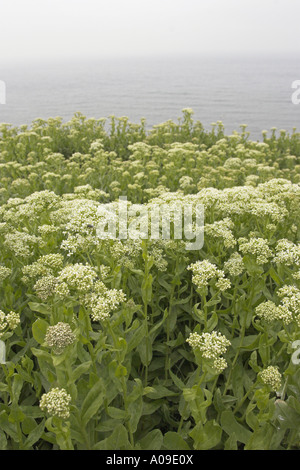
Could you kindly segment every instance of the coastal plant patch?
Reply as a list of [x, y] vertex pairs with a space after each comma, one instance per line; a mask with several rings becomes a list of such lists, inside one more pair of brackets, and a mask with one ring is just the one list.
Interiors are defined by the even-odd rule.
[[[136, 125], [126, 118], [88, 119], [78, 112], [68, 123], [59, 118], [37, 119], [29, 126], [0, 125], [0, 450], [6, 450], [271, 450], [300, 449], [300, 258], [299, 227], [300, 189], [300, 133], [281, 130], [263, 131], [261, 141], [252, 141], [245, 127], [227, 136], [220, 121], [207, 130], [192, 118], [192, 110], [185, 109], [177, 124], [171, 120], [148, 129], [145, 120]], [[146, 208], [147, 221], [154, 218], [153, 207], [192, 207], [185, 238], [175, 234], [176, 220], [171, 220], [167, 236], [151, 236], [149, 225], [141, 230], [143, 223], [138, 207]], [[105, 212], [106, 224], [115, 224], [119, 200], [126, 201], [131, 236], [113, 236], [98, 236]], [[195, 232], [193, 208], [203, 208], [201, 220], [201, 242], [191, 245], [191, 237]]]

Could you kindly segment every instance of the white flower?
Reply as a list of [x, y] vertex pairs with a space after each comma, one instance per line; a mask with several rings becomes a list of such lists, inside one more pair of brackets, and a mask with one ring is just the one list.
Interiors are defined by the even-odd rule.
[[42, 395], [40, 402], [40, 408], [48, 412], [50, 416], [55, 416], [64, 419], [68, 419], [70, 415], [70, 408], [71, 396], [67, 393], [65, 389], [54, 388], [47, 393]]
[[272, 251], [270, 249], [268, 245], [268, 241], [262, 238], [253, 237], [248, 240], [245, 238], [241, 238], [238, 240], [241, 252], [246, 254], [253, 255], [256, 257], [257, 264], [264, 264], [268, 262], [272, 255]]
[[70, 325], [67, 323], [62, 322], [58, 322], [56, 325], [48, 327], [45, 338], [45, 342], [51, 347], [53, 348], [54, 353], [59, 354], [63, 352], [66, 347], [74, 343], [76, 339], [76, 337], [72, 331]]
[[277, 367], [271, 366], [270, 366], [265, 369], [259, 373], [259, 376], [263, 382], [265, 384], [271, 387], [272, 390], [277, 391], [280, 389], [281, 385], [281, 379], [282, 377]]
[[4, 279], [6, 279], [11, 273], [11, 269], [4, 266], [1, 266], [0, 264], [0, 283], [2, 283]]
[[292, 312], [288, 310], [285, 306], [276, 306], [275, 302], [270, 301], [266, 301], [257, 306], [255, 310], [257, 316], [264, 319], [268, 323], [278, 320], [282, 320], [284, 324], [289, 324], [293, 319]]
[[201, 351], [204, 358], [213, 359], [217, 359], [220, 355], [226, 353], [227, 349], [231, 344], [229, 340], [223, 335], [219, 332], [214, 331], [211, 333], [203, 333], [200, 335], [197, 333], [191, 333], [187, 341], [193, 349], [198, 349]]

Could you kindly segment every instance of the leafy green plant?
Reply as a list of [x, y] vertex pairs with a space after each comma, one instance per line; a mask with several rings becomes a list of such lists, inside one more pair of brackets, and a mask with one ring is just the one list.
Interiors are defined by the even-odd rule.
[[[111, 117], [110, 126], [102, 119], [87, 119], [78, 113], [66, 124], [59, 118], [34, 121], [31, 126], [12, 127], [5, 124], [0, 125], [0, 346], [0, 449], [196, 450], [215, 449], [299, 449], [300, 389], [299, 365], [293, 360], [294, 345], [300, 338], [300, 256], [299, 233], [300, 169], [300, 133], [272, 132], [270, 138], [264, 131], [262, 142], [251, 141], [243, 125], [241, 132], [226, 136], [222, 124], [217, 122], [209, 132], [192, 119], [192, 110], [186, 109], [178, 123], [169, 121], [147, 130], [145, 120], [138, 124], [130, 123], [127, 118]], [[126, 195], [130, 204], [197, 203], [205, 206], [204, 246], [200, 250], [188, 251], [181, 240], [101, 240], [96, 236], [99, 204], [116, 201]]]

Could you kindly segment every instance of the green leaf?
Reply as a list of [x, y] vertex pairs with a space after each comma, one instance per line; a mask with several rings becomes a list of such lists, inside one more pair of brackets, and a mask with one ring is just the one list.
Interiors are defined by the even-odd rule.
[[49, 326], [49, 325], [46, 321], [41, 319], [37, 319], [33, 324], [32, 327], [32, 331], [34, 339], [40, 344], [43, 344], [45, 340], [45, 338], [46, 332]]
[[267, 423], [266, 423], [261, 427], [254, 431], [246, 445], [244, 449], [245, 450], [270, 450], [271, 443], [273, 435], [277, 433], [277, 431], [271, 424]]
[[72, 378], [73, 384], [77, 380], [84, 374], [88, 372], [91, 367], [92, 361], [88, 361], [79, 365], [72, 373]]
[[218, 316], [216, 312], [215, 311], [209, 320], [207, 326], [207, 331], [209, 332], [213, 331], [216, 327], [218, 323]]
[[143, 402], [143, 408], [142, 415], [150, 415], [154, 413], [157, 410], [164, 404], [164, 400], [162, 399], [158, 400], [156, 400], [149, 402]]
[[2, 431], [3, 431], [15, 441], [15, 442], [19, 442], [19, 437], [17, 432], [16, 425], [15, 423], [10, 422], [8, 416], [5, 411], [4, 411], [0, 413], [0, 426]]
[[51, 309], [48, 305], [35, 302], [29, 302], [28, 305], [31, 310], [36, 312], [48, 315], [52, 314], [51, 313]]
[[32, 418], [40, 418], [44, 417], [44, 413], [39, 406], [35, 406], [23, 405], [19, 407], [26, 415], [31, 417]]
[[224, 450], [236, 450], [238, 449], [237, 444], [237, 439], [235, 433], [232, 433], [229, 437], [225, 442], [224, 446]]
[[150, 363], [152, 359], [152, 353], [153, 355], [151, 341], [149, 335], [148, 337], [144, 337], [143, 341], [138, 344], [137, 350], [139, 353], [142, 362], [144, 366], [148, 366]]
[[162, 446], [164, 438], [160, 430], [159, 429], [155, 429], [150, 432], [143, 438], [139, 441], [142, 450], [160, 450]]
[[276, 272], [273, 266], [272, 266], [269, 271], [269, 273], [272, 279], [279, 285], [283, 284], [282, 283], [281, 279], [280, 278]]
[[231, 342], [232, 347], [235, 349], [236, 349], [239, 347], [244, 349], [248, 349], [253, 350], [253, 349], [258, 347], [258, 345], [259, 335], [248, 335], [243, 338], [242, 344], [240, 347], [240, 343], [241, 339], [238, 337], [234, 338]]
[[154, 389], [150, 391], [147, 395], [149, 398], [154, 399], [158, 399], [164, 397], [178, 395], [178, 393], [176, 392], [174, 392], [161, 385], [156, 385], [151, 388]]
[[129, 428], [132, 433], [136, 432], [141, 416], [142, 416], [143, 409], [142, 390], [141, 393], [139, 397], [135, 401], [130, 403], [128, 407], [128, 411], [130, 416], [129, 421]]
[[284, 401], [279, 399], [275, 401], [275, 415], [281, 428], [288, 429], [299, 429], [300, 427], [300, 414], [293, 408], [288, 405], [289, 404]]
[[18, 405], [13, 404], [11, 408], [9, 409], [11, 410], [8, 419], [10, 423], [19, 423], [23, 422], [26, 418], [25, 414], [23, 413]]
[[178, 433], [174, 432], [167, 432], [164, 436], [163, 444], [166, 449], [169, 450], [190, 450], [190, 448], [186, 442]]
[[119, 409], [111, 406], [107, 408], [107, 414], [112, 418], [116, 419], [120, 419], [125, 420], [128, 416], [125, 410]]
[[257, 373], [261, 370], [260, 369], [257, 363], [257, 351], [253, 351], [250, 356], [250, 359], [248, 363], [253, 370]]
[[47, 362], [52, 363], [52, 359], [51, 354], [50, 354], [46, 351], [35, 348], [31, 348], [32, 353], [38, 358], [46, 361]]
[[102, 404], [104, 400], [105, 393], [104, 392], [103, 383], [101, 379], [99, 379], [88, 393], [86, 397], [83, 402], [81, 409], [81, 417], [83, 424], [87, 424], [90, 419], [97, 413]]
[[144, 321], [141, 326], [132, 331], [130, 329], [130, 333], [127, 338], [127, 342], [128, 352], [130, 352], [136, 348], [144, 339], [146, 332], [146, 324]]
[[44, 431], [45, 427], [45, 422], [44, 420], [38, 425], [37, 425], [29, 435], [25, 441], [24, 445], [26, 449], [30, 449], [41, 437]]
[[265, 333], [261, 335], [259, 343], [259, 354], [264, 365], [267, 365], [268, 363], [269, 356], [268, 351], [268, 335]]
[[111, 435], [111, 436], [96, 444], [94, 447], [95, 450], [130, 450], [132, 447], [129, 442], [128, 438], [128, 434], [126, 428], [121, 424], [119, 424], [115, 429]]
[[233, 393], [236, 398], [240, 399], [243, 397], [244, 393], [244, 389], [243, 382], [244, 378], [245, 370], [242, 364], [238, 361], [235, 365], [232, 370], [232, 385]]
[[143, 302], [146, 304], [150, 303], [152, 298], [152, 286], [153, 278], [151, 274], [150, 274], [146, 277], [145, 277], [142, 283], [141, 289]]
[[118, 378], [125, 377], [127, 374], [128, 373], [126, 367], [121, 364], [120, 364], [116, 367], [115, 372], [115, 376]]
[[221, 416], [221, 424], [222, 428], [229, 436], [235, 433], [236, 437], [237, 440], [242, 443], [246, 444], [246, 443], [250, 438], [252, 433], [242, 425], [237, 422], [234, 416], [233, 412], [228, 410], [229, 411], [224, 411]]
[[257, 389], [254, 394], [254, 398], [256, 402], [257, 406], [260, 410], [266, 410], [270, 402], [269, 399], [269, 394], [266, 388], [260, 388], [262, 389]]
[[183, 390], [185, 388], [185, 384], [170, 370], [169, 372], [172, 379], [175, 385], [181, 390]]
[[52, 357], [53, 363], [54, 366], [57, 367], [61, 364], [65, 362], [66, 360], [70, 355], [70, 346], [67, 346], [62, 353], [53, 355]]
[[194, 440], [194, 446], [195, 450], [208, 450], [213, 448], [217, 446], [221, 439], [222, 433], [222, 428], [217, 424], [215, 420], [210, 420], [212, 421], [208, 421], [203, 425], [202, 423], [198, 423], [195, 427], [189, 434]]
[[0, 450], [6, 450], [7, 446], [7, 440], [4, 432], [0, 430]]
[[13, 402], [17, 404], [19, 400], [20, 395], [23, 385], [23, 380], [19, 375], [15, 375], [14, 378], [12, 389], [12, 398]]
[[120, 424], [122, 424], [123, 419], [121, 420], [111, 419], [109, 419], [99, 423], [95, 428], [96, 431], [105, 432], [110, 432], [114, 430], [115, 430], [116, 426]]
[[251, 257], [247, 255], [243, 257], [243, 261], [246, 268], [246, 269], [251, 276], [259, 277], [259, 275], [263, 274], [264, 270], [263, 267], [259, 266], [256, 261], [256, 260]]

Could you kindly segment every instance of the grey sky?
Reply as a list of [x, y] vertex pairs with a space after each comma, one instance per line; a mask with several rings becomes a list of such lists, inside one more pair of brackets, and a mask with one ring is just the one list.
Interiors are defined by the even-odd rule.
[[225, 54], [296, 54], [300, 52], [300, 0], [294, 0], [0, 0], [0, 61], [27, 59], [79, 58], [180, 55]]

